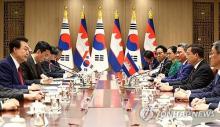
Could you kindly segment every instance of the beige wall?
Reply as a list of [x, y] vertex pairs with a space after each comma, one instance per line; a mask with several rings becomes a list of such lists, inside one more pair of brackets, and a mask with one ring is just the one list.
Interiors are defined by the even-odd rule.
[[155, 27], [156, 31], [157, 40], [159, 44], [172, 45], [184, 41], [188, 42], [192, 42], [192, 0], [104, 0], [101, 4], [99, 0], [57, 0], [25, 0], [25, 36], [30, 39], [32, 49], [36, 42], [40, 40], [48, 41], [53, 44], [57, 45], [63, 14], [64, 5], [68, 6], [70, 28], [71, 34], [72, 43], [75, 44], [79, 27], [80, 21], [80, 11], [83, 5], [85, 6], [85, 10], [90, 43], [92, 42], [94, 34], [97, 18], [97, 9], [99, 5], [103, 5], [103, 17], [106, 40], [107, 45], [109, 48], [109, 45], [113, 23], [113, 10], [118, 9], [120, 16], [120, 20], [123, 38], [126, 42], [129, 27], [131, 14], [130, 13], [133, 6], [137, 7], [136, 8], [138, 29], [139, 33], [139, 42], [142, 48], [143, 47], [144, 35], [146, 24], [148, 10], [151, 8], [153, 10]]
[[3, 18], [4, 14], [3, 10], [4, 12], [3, 0], [0, 0], [0, 59], [3, 58], [3, 34], [4, 36], [3, 31], [4, 29], [3, 24], [3, 20], [4, 16]]

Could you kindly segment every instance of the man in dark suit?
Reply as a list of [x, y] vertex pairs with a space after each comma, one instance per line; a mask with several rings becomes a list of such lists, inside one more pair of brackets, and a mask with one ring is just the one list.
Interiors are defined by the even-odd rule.
[[42, 62], [48, 59], [49, 59], [51, 50], [51, 46], [46, 42], [44, 41], [39, 41], [36, 45], [33, 54], [29, 55], [26, 62], [23, 62], [21, 65], [23, 71], [23, 75], [24, 77], [25, 83], [30, 84], [35, 83], [40, 84], [38, 83], [44, 84], [48, 84], [53, 81], [45, 75], [40, 64]]
[[[200, 98], [200, 99], [205, 97], [206, 98], [212, 98], [220, 96], [220, 70], [219, 70], [215, 77], [215, 78], [207, 87], [200, 89], [193, 90], [189, 91], [179, 91], [175, 93], [175, 97], [179, 99], [189, 99], [191, 101], [195, 98]], [[211, 66], [217, 69], [220, 69], [220, 41], [218, 41], [213, 44], [213, 45], [210, 56], [210, 61]], [[196, 102], [194, 101], [199, 99], [196, 99], [191, 103]]]
[[[43, 96], [44, 95], [40, 92], [32, 92], [28, 93], [29, 91], [25, 89], [13, 89], [5, 87], [4, 87], [0, 85], [0, 111], [3, 110], [14, 110], [18, 108], [19, 106], [19, 102], [16, 100], [31, 100], [29, 101], [36, 100], [41, 100]], [[8, 98], [8, 100], [5, 100], [5, 98]]]
[[167, 49], [165, 46], [161, 45], [160, 45], [156, 47], [156, 51], [157, 59], [160, 63], [158, 67], [155, 69], [151, 71], [152, 77], [155, 77], [161, 73], [165, 75], [166, 76], [168, 76], [169, 70], [172, 64], [172, 61], [168, 60], [167, 55], [166, 57]]
[[35, 90], [39, 89], [39, 85], [31, 84], [25, 84], [22, 74], [22, 71], [20, 65], [22, 62], [26, 61], [29, 54], [29, 50], [30, 48], [27, 43], [28, 41], [26, 38], [22, 37], [18, 38], [16, 38], [9, 43], [9, 45], [10, 55], [8, 56], [4, 59], [0, 61], [0, 85], [11, 88], [24, 89]]
[[[206, 110], [210, 109], [215, 110], [218, 108], [219, 108], [220, 97], [214, 97], [210, 98], [203, 98], [201, 99], [197, 98], [193, 99], [193, 101], [191, 103], [192, 108], [198, 111], [202, 110]], [[220, 109], [217, 110], [220, 111]]]
[[37, 91], [38, 92], [31, 92], [26, 89], [15, 89], [4, 87], [0, 85], [0, 98], [14, 98], [20, 101], [21, 100], [25, 99], [28, 100], [38, 100], [42, 99], [43, 96], [41, 92]]
[[177, 58], [182, 64], [177, 74], [173, 76], [171, 76], [161, 79], [161, 82], [168, 82], [168, 83], [180, 81], [184, 80], [188, 80], [187, 79], [191, 72], [193, 68], [193, 67], [190, 63], [189, 65], [186, 57], [186, 52], [188, 45], [186, 43], [182, 43], [178, 45], [176, 56]]
[[204, 59], [203, 60], [204, 54], [204, 48], [200, 46], [196, 45], [192, 45], [188, 47], [187, 52], [187, 58], [188, 62], [194, 66], [193, 70], [188, 78], [188, 80], [184, 82], [183, 81], [168, 83], [162, 83], [159, 85], [159, 89], [162, 91], [173, 91], [177, 88], [180, 88], [186, 90], [190, 90], [202, 88], [206, 87], [212, 80], [214, 78], [213, 73], [210, 67]]
[[160, 63], [158, 61], [155, 57], [153, 52], [149, 50], [145, 50], [147, 51], [144, 51], [143, 56], [146, 63], [145, 64], [143, 68], [143, 70], [152, 70], [158, 67]]
[[52, 46], [51, 55], [51, 56], [49, 60], [47, 61], [42, 62], [41, 65], [41, 66], [43, 70], [46, 74], [47, 76], [55, 78], [63, 78], [63, 74], [66, 72], [62, 69], [61, 68], [58, 62], [56, 61], [58, 61], [60, 57], [59, 57], [62, 53], [62, 52], [59, 48], [53, 47]]

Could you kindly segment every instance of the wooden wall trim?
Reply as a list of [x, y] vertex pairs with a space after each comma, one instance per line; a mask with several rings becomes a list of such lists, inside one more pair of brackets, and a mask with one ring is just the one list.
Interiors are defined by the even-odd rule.
[[4, 28], [4, 24], [3, 26], [4, 22], [3, 24], [4, 20], [4, 0], [0, 0], [0, 59], [4, 58], [3, 57], [3, 50], [4, 52], [3, 47], [3, 42]]

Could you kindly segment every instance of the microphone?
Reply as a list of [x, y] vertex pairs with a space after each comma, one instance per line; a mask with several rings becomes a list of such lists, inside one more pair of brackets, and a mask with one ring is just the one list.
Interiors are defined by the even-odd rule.
[[139, 73], [136, 75], [132, 75], [128, 82], [128, 86], [131, 87], [131, 81], [135, 78], [139, 76], [141, 76], [145, 74], [148, 74], [149, 72], [150, 71], [146, 71], [143, 73]]
[[58, 64], [70, 70], [73, 70], [73, 68], [71, 68], [58, 62], [56, 63], [60, 63]]
[[69, 69], [64, 69], [59, 66], [56, 65], [50, 62], [49, 64], [49, 68], [51, 66], [57, 68], [57, 69], [61, 69], [74, 75], [78, 72], [73, 71], [75, 72], [73, 72], [68, 70]]
[[[78, 76], [82, 82], [82, 83], [84, 87], [84, 84], [85, 84], [84, 78], [82, 77], [82, 75], [78, 74], [78, 72], [68, 67], [67, 68], [69, 68], [70, 70], [72, 70], [72, 71], [69, 71], [68, 69], [64, 69], [62, 68], [64, 71], [69, 72], [70, 74], [73, 74], [73, 76]], [[49, 66], [52, 65], [53, 67], [60, 69], [60, 66], [54, 65], [53, 63], [50, 62], [49, 64]], [[61, 66], [62, 64], [59, 63]], [[65, 66], [66, 67], [64, 64], [63, 66]], [[72, 72], [72, 71], [74, 71]]]

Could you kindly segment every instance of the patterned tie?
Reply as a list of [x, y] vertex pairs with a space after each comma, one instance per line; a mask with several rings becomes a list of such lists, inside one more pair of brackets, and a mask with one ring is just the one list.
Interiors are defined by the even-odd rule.
[[22, 74], [22, 70], [20, 66], [18, 69], [18, 74], [19, 80], [21, 85], [24, 85], [23, 75]]

